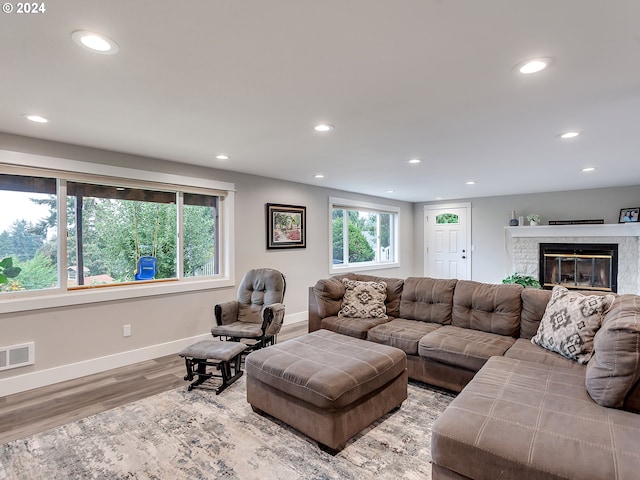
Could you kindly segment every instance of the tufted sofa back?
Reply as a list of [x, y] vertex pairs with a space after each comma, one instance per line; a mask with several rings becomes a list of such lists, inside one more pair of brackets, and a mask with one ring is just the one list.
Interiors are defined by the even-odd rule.
[[420, 320], [420, 321], [438, 323], [444, 325], [451, 324], [452, 315], [453, 297], [456, 284], [458, 281], [455, 279], [436, 279], [424, 277], [410, 277], [405, 280], [400, 303], [399, 313], [401, 318]]
[[519, 335], [521, 304], [521, 294], [523, 287], [517, 284], [502, 284], [496, 285], [463, 280], [459, 280], [456, 285], [453, 300], [452, 325], [463, 328], [478, 330], [486, 332], [515, 337]]

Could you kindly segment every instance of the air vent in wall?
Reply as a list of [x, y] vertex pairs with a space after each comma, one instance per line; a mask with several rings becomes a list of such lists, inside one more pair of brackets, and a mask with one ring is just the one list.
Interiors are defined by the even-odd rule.
[[34, 347], [34, 342], [30, 342], [28, 343], [4, 347], [0, 347], [0, 370], [5, 370], [19, 367], [34, 364], [35, 356]]

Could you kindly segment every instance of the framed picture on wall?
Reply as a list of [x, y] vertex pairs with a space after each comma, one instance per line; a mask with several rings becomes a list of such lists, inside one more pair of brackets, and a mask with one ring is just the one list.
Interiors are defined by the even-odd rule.
[[300, 206], [287, 205], [267, 203], [266, 208], [267, 232], [267, 249], [275, 249], [306, 248], [306, 207]]
[[640, 207], [627, 207], [629, 208], [624, 208], [620, 210], [619, 219], [619, 223], [638, 222], [638, 219], [640, 211]]

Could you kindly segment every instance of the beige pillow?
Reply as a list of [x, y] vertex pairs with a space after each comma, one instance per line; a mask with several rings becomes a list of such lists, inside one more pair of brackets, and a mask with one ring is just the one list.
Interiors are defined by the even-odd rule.
[[587, 365], [586, 374], [586, 386], [590, 395], [595, 402], [606, 407], [622, 407], [627, 394], [640, 378], [640, 297], [636, 295], [621, 295], [615, 301], [603, 319], [602, 327], [596, 334], [594, 340], [594, 355]]
[[382, 318], [387, 319], [385, 302], [386, 298], [386, 290], [387, 286], [385, 282], [367, 282], [344, 279], [342, 281], [345, 287], [345, 292], [340, 310], [337, 317], [360, 318]]
[[585, 365], [593, 355], [593, 339], [601, 324], [603, 314], [611, 305], [614, 299], [614, 295], [584, 295], [574, 291], [570, 291], [564, 287], [556, 286], [553, 290], [536, 334], [530, 341], [535, 344]]

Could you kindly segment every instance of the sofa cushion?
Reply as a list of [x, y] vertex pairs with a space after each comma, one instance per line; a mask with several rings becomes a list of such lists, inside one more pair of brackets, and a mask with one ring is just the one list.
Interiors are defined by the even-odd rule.
[[387, 315], [391, 317], [399, 317], [399, 308], [401, 296], [403, 290], [404, 280], [399, 278], [383, 277], [361, 274], [353, 274], [353, 279], [355, 280], [369, 282], [383, 282], [387, 285], [385, 305], [386, 304]]
[[596, 334], [594, 340], [594, 355], [587, 365], [586, 374], [586, 383], [587, 389], [594, 401], [601, 405], [609, 407], [622, 407], [629, 390], [640, 380], [640, 297], [633, 295], [620, 295], [614, 302], [611, 308], [603, 318], [602, 327]]
[[469, 478], [503, 479], [572, 479], [589, 480], [637, 478], [640, 470], [640, 454], [637, 447], [637, 440], [640, 436], [640, 415], [601, 407], [589, 397], [584, 384], [584, 374], [576, 370], [500, 357], [492, 357], [434, 423], [432, 437], [432, 463]]
[[336, 316], [332, 316], [321, 319], [321, 328], [345, 335], [366, 340], [368, 330], [378, 325], [388, 322], [388, 319], [378, 318], [340, 318]]
[[441, 327], [439, 324], [401, 318], [397, 318], [383, 324], [371, 328], [367, 333], [366, 339], [378, 343], [389, 345], [400, 349], [409, 355], [418, 355], [418, 343], [423, 336]]
[[516, 284], [505, 284], [495, 285], [463, 280], [459, 280], [456, 285], [453, 300], [452, 325], [459, 327], [510, 336], [517, 336], [519, 331], [521, 306], [521, 293], [523, 286]]
[[546, 365], [557, 366], [578, 370], [584, 373], [586, 368], [585, 366], [549, 350], [534, 344], [529, 340], [520, 338], [505, 352], [504, 357], [533, 362]]
[[551, 299], [548, 303], [537, 333], [531, 340], [533, 343], [585, 365], [593, 355], [593, 338], [596, 332], [600, 328], [603, 313], [610, 307], [615, 297], [611, 295], [584, 295], [561, 286], [555, 286], [552, 291]]
[[400, 302], [400, 317], [445, 325], [451, 323], [453, 296], [457, 279], [437, 279], [421, 277], [410, 277], [405, 280]]
[[357, 318], [380, 318], [387, 319], [385, 302], [386, 298], [386, 282], [367, 282], [344, 279], [342, 281], [345, 287], [345, 291], [341, 307], [338, 313], [338, 317]]
[[[551, 297], [552, 291], [546, 289], [526, 288], [521, 292], [522, 305], [520, 331], [520, 338], [529, 339], [536, 335], [541, 320], [544, 314], [547, 305]], [[587, 291], [576, 290], [586, 295], [607, 295], [607, 292]]]
[[522, 305], [520, 331], [520, 337], [529, 340], [536, 335], [539, 325], [551, 296], [551, 290], [547, 290], [534, 288], [524, 288], [521, 293]]
[[424, 336], [419, 342], [418, 354], [423, 357], [472, 371], [478, 371], [490, 357], [495, 355], [502, 356], [516, 340], [511, 337], [475, 330], [446, 325]]

